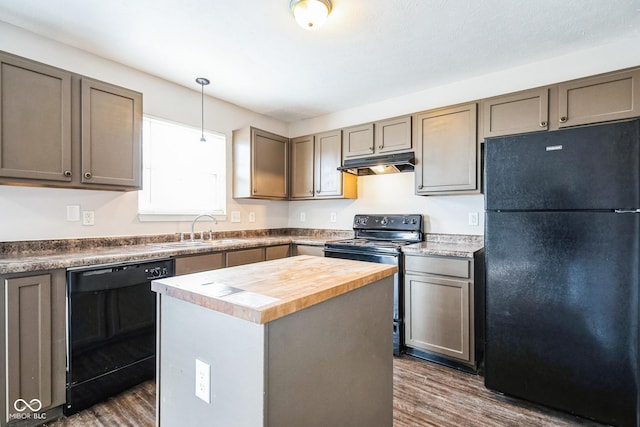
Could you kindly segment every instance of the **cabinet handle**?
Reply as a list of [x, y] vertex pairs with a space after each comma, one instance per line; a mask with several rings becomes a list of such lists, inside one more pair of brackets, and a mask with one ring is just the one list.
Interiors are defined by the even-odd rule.
[[547, 121], [541, 121], [540, 123], [540, 127], [547, 127], [548, 123]]
[[313, 192], [315, 191], [311, 190], [308, 192], [312, 195], [315, 193]]
[[370, 148], [369, 146], [369, 151], [372, 152], [374, 151], [374, 147], [372, 145]]
[[68, 170], [64, 171], [64, 176], [66, 177], [70, 177], [72, 176], [72, 172]]
[[568, 118], [569, 117], [563, 116], [561, 117], [560, 118], [560, 122], [563, 123], [567, 122]]
[[423, 185], [422, 184], [418, 185], [417, 189], [418, 188], [419, 189], [423, 189]]
[[90, 179], [92, 176], [93, 175], [89, 172], [85, 172], [84, 174], [84, 178]]

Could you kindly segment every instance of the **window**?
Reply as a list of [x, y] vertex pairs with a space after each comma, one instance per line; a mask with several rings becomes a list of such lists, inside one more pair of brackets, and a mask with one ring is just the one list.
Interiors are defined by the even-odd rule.
[[161, 220], [160, 215], [165, 215], [167, 220], [177, 220], [176, 215], [217, 214], [225, 214], [226, 206], [226, 172], [225, 163], [226, 139], [224, 135], [205, 132], [205, 142], [200, 141], [202, 135], [199, 129], [144, 116], [143, 127], [143, 189], [139, 191], [138, 206], [141, 219]]

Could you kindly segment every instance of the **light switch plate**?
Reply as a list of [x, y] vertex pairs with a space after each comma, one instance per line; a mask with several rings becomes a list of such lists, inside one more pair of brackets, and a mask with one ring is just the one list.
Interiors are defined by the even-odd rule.
[[80, 221], [80, 205], [67, 205], [66, 208], [66, 220], [75, 222]]
[[210, 366], [204, 362], [198, 359], [195, 359], [195, 395], [199, 398], [207, 403], [210, 403]]
[[241, 215], [240, 211], [232, 211], [231, 214], [231, 222], [233, 223], [237, 223], [241, 222]]
[[256, 219], [255, 212], [249, 212], [249, 214], [248, 221], [251, 222], [255, 222]]
[[337, 220], [337, 216], [336, 212], [331, 212], [330, 215], [330, 222], [336, 222]]
[[300, 222], [305, 222], [306, 220], [306, 214], [305, 212], [301, 212], [300, 215]]

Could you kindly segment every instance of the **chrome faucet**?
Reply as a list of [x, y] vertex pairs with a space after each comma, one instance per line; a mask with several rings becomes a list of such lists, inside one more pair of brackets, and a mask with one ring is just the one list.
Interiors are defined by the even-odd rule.
[[194, 229], [195, 225], [198, 220], [199, 219], [203, 217], [207, 217], [211, 219], [214, 223], [215, 224], [217, 224], [217, 220], [212, 216], [207, 214], [201, 214], [196, 217], [193, 221], [191, 225], [190, 240], [191, 242], [195, 241], [195, 234]]

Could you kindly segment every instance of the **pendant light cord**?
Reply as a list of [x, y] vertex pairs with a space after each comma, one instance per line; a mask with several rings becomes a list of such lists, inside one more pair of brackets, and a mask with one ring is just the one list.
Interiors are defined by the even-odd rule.
[[206, 142], [206, 140], [204, 136], [204, 86], [209, 84], [210, 82], [208, 79], [201, 77], [197, 78], [196, 77], [196, 82], [201, 85], [201, 129], [202, 135], [200, 141], [202, 142]]

